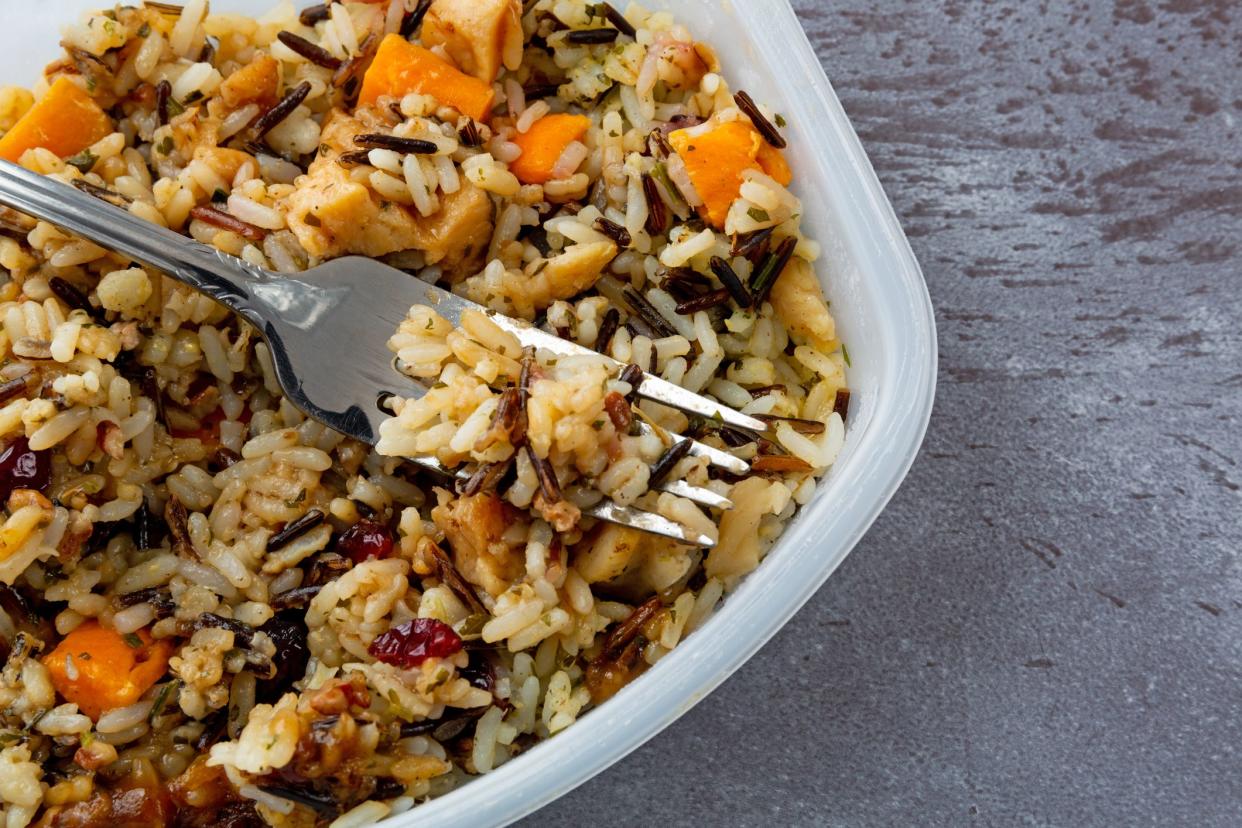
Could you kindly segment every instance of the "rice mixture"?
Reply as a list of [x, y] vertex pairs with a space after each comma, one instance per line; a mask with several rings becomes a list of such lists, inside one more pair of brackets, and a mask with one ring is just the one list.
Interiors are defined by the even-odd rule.
[[[279, 8], [259, 19], [209, 13], [205, 2], [106, 9], [72, 24], [37, 90], [0, 90], [0, 155], [263, 267], [290, 273], [343, 253], [373, 256], [598, 352], [567, 358], [524, 349], [482, 312], [468, 313], [456, 329], [429, 307], [414, 307], [391, 342], [404, 370], [427, 385], [424, 397], [396, 401], [376, 452], [308, 420], [281, 397], [265, 347], [249, 324], [170, 279], [10, 210], [0, 211], [0, 499], [0, 812], [5, 826], [364, 824], [407, 809], [504, 763], [614, 694], [704, 622], [725, 593], [759, 562], [842, 445], [848, 359], [811, 268], [819, 247], [801, 235], [780, 117], [726, 84], [713, 51], [665, 13], [564, 0], [400, 0]], [[634, 398], [644, 370], [774, 423], [767, 440]], [[589, 519], [583, 512], [604, 496], [662, 514], [719, 541], [709, 552]], [[737, 478], [708, 468], [677, 435], [690, 436], [751, 461], [751, 473]], [[732, 498], [733, 510], [713, 513], [659, 489], [681, 479]], [[454, 486], [399, 458], [427, 453], [465, 474]]]

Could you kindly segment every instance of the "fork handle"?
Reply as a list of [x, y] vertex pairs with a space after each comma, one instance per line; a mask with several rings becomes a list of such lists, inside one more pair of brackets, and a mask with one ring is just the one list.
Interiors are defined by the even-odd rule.
[[0, 160], [0, 204], [55, 225], [75, 235], [127, 256], [135, 261], [166, 273], [171, 277], [210, 296], [264, 329], [253, 288], [272, 279], [272, 273], [152, 223], [57, 180], [35, 173], [9, 161]]

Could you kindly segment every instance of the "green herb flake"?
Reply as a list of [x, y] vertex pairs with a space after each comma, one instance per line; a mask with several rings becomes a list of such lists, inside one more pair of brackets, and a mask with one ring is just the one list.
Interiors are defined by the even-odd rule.
[[171, 136], [165, 136], [155, 148], [158, 153], [162, 155], [167, 156], [172, 153], [174, 146]]
[[434, 326], [434, 318], [429, 318], [425, 326], [425, 330], [432, 330]]
[[149, 36], [151, 32], [151, 28], [149, 24], [144, 22], [137, 32], [138, 37], [145, 38]]
[[787, 124], [786, 120], [781, 114], [777, 113], [774, 118], [775, 124], [779, 127], [784, 128]]
[[847, 367], [852, 367], [852, 365], [847, 347], [846, 347], [844, 343], [841, 346], [841, 351], [843, 359]]
[[222, 189], [216, 189], [213, 193], [211, 199], [212, 203], [221, 204], [227, 202], [228, 198], [228, 194]]
[[747, 210], [747, 215], [753, 220], [760, 223], [770, 221], [770, 216], [768, 212], [756, 207], [752, 207]]
[[126, 645], [134, 649], [139, 649], [144, 645], [142, 640], [136, 633], [129, 633], [124, 636], [123, 639], [125, 641]]
[[97, 79], [93, 76], [88, 76], [86, 79], [87, 91], [92, 93], [96, 90], [97, 84]]
[[598, 431], [602, 429], [604, 425], [604, 421], [601, 419], [592, 422], [592, 428]]
[[180, 680], [173, 680], [163, 686], [156, 698], [148, 715], [148, 722], [153, 722], [162, 712], [167, 702], [175, 690], [179, 689], [180, 684]]
[[170, 97], [167, 102], [167, 106], [169, 117], [172, 118], [184, 113], [185, 107], [174, 98]]
[[300, 504], [306, 500], [307, 492], [305, 489], [301, 489], [298, 494], [297, 497], [291, 500], [286, 500], [285, 505], [289, 508], [295, 508]]
[[98, 160], [98, 156], [92, 153], [88, 148], [78, 153], [65, 159], [67, 164], [76, 168], [83, 174], [89, 173]]

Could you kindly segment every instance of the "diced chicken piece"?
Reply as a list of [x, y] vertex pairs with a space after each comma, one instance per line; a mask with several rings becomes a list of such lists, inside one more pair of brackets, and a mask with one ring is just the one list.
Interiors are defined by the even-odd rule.
[[456, 193], [440, 195], [441, 209], [429, 217], [416, 216], [411, 237], [411, 248], [424, 251], [428, 265], [439, 264], [453, 284], [476, 272], [482, 267], [493, 231], [493, 207], [490, 197], [482, 189], [463, 181], [462, 187]]
[[[185, 112], [172, 118], [169, 123], [174, 147], [184, 159], [191, 159], [200, 148], [212, 149], [217, 147], [220, 124], [220, 120], [208, 114], [205, 108], [198, 106], [188, 108]], [[160, 156], [153, 154], [153, 158]]]
[[558, 299], [568, 299], [592, 287], [599, 278], [603, 269], [617, 256], [618, 247], [610, 240], [573, 245], [551, 259], [543, 269], [530, 280], [527, 289], [527, 299], [542, 309]]
[[525, 572], [525, 560], [522, 552], [504, 541], [502, 537], [511, 524], [518, 518], [515, 511], [493, 494], [487, 493], [466, 497], [459, 497], [432, 509], [432, 520], [445, 534], [454, 564], [464, 579], [495, 596], [500, 595]]
[[820, 285], [809, 263], [799, 258], [793, 258], [771, 288], [770, 301], [777, 314], [785, 323], [791, 332], [808, 340], [815, 345], [826, 346], [836, 338], [835, 322], [829, 311]]
[[423, 45], [430, 48], [440, 45], [461, 70], [489, 83], [493, 82], [503, 66], [512, 70], [518, 68], [522, 58], [523, 36], [521, 22], [522, 4], [517, 0], [433, 0], [422, 24], [421, 37]]
[[571, 564], [588, 583], [609, 581], [623, 574], [639, 552], [644, 536], [639, 530], [608, 523], [602, 525], [600, 529], [575, 547]]
[[274, 105], [278, 99], [280, 79], [280, 63], [266, 53], [259, 53], [250, 63], [234, 72], [224, 80], [220, 87], [221, 98], [230, 109], [238, 109], [253, 103], [266, 107]]
[[364, 184], [354, 181], [346, 168], [336, 161], [341, 152], [354, 149], [353, 136], [374, 129], [372, 125], [338, 111], [329, 114], [321, 133], [322, 149], [305, 176], [299, 179], [293, 193], [283, 202], [289, 225], [308, 254], [323, 259], [352, 253], [375, 257], [406, 250], [424, 250], [429, 264], [440, 264], [451, 279], [458, 279], [476, 270], [492, 235], [492, 204], [487, 194], [466, 182], [458, 192], [441, 196], [441, 210], [429, 216], [421, 216], [401, 205], [385, 201]]
[[590, 288], [598, 281], [604, 268], [617, 256], [618, 248], [612, 241], [577, 243], [546, 262], [544, 266], [531, 276], [518, 272], [506, 271], [498, 278], [486, 272], [466, 280], [466, 295], [474, 301], [494, 307], [496, 298], [507, 300], [516, 314], [529, 318], [559, 299], [568, 299]]
[[199, 146], [194, 152], [194, 159], [203, 161], [218, 175], [226, 181], [231, 183], [242, 166], [248, 161], [254, 160], [252, 156], [242, 151], [223, 147], [213, 147]]
[[721, 520], [718, 544], [708, 553], [704, 569], [709, 578], [719, 578], [729, 585], [758, 566], [761, 551], [758, 530], [762, 518], [768, 514], [777, 514], [785, 507], [790, 496], [788, 488], [778, 481], [770, 481], [761, 477], [748, 477], [734, 486], [729, 495], [735, 504], [734, 508], [725, 512]]

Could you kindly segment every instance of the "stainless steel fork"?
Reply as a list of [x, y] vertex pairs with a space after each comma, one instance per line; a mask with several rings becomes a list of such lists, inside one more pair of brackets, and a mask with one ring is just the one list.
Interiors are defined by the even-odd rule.
[[[270, 350], [277, 377], [289, 400], [301, 410], [340, 432], [374, 446], [381, 422], [388, 416], [379, 403], [390, 394], [416, 398], [425, 389], [398, 372], [386, 343], [414, 304], [427, 304], [455, 325], [464, 309], [481, 307], [392, 267], [364, 257], [342, 257], [297, 274], [276, 274], [151, 223], [73, 187], [0, 160], [0, 203], [115, 251], [201, 291], [245, 318], [258, 329]], [[764, 433], [768, 424], [646, 373], [638, 389], [638, 396], [752, 432]], [[693, 533], [659, 515], [605, 500], [584, 511], [588, 515], [701, 546], [712, 546], [711, 538]], [[595, 352], [540, 330], [527, 323], [492, 313], [493, 320], [516, 336], [522, 344], [564, 355]], [[660, 488], [712, 508], [730, 509], [731, 501], [709, 490], [673, 480]], [[689, 452], [735, 474], [746, 473], [749, 464], [728, 453], [694, 441]], [[410, 457], [411, 462], [449, 474], [433, 457]]]

